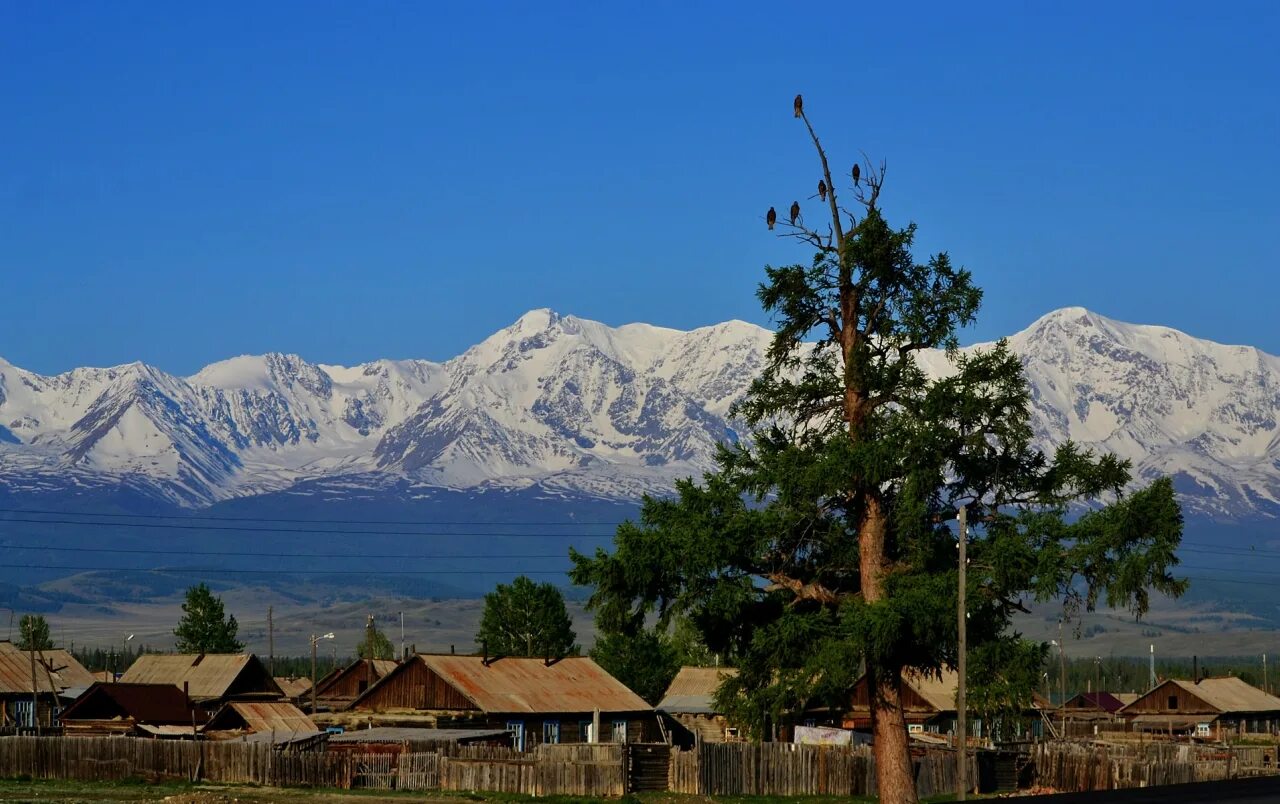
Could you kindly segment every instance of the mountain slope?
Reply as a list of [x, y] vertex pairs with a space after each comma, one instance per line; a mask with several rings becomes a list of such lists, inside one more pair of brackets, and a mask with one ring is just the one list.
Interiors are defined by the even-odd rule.
[[[9, 500], [36, 493], [44, 499], [117, 485], [188, 508], [263, 494], [384, 488], [536, 489], [545, 494], [622, 500], [669, 488], [673, 479], [707, 469], [716, 443], [738, 437], [728, 411], [762, 367], [770, 333], [740, 321], [685, 332], [639, 324], [616, 327], [536, 309], [447, 363], [380, 360], [354, 367], [315, 364], [293, 355], [244, 356], [216, 363], [185, 379], [139, 364], [103, 369], [79, 369], [47, 378], [0, 361], [0, 490]], [[1049, 448], [1069, 438], [1131, 459], [1141, 475], [1172, 474], [1189, 508], [1220, 517], [1274, 516], [1280, 508], [1280, 359], [1251, 348], [1215, 344], [1167, 328], [1123, 324], [1076, 307], [1052, 312], [1009, 339], [1024, 361], [1033, 396], [1034, 424], [1042, 446]], [[945, 355], [921, 355], [928, 371], [947, 371]]]

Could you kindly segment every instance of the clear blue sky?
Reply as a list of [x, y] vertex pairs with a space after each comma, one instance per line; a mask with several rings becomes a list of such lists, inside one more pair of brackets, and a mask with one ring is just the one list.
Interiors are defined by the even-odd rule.
[[1280, 219], [1280, 3], [644, 3], [625, 11], [587, 3], [89, 3], [0, 1], [0, 356], [43, 373], [140, 359], [181, 374], [225, 356], [282, 349], [322, 362], [354, 363], [379, 357], [447, 358], [536, 306], [617, 324], [638, 320], [685, 328], [737, 317], [767, 324], [752, 295], [764, 263], [807, 262], [811, 255], [765, 233], [762, 212], [810, 194], [819, 174], [790, 100], [800, 90], [838, 165], [864, 151], [890, 163], [885, 205], [893, 219], [919, 222], [921, 252], [946, 248], [988, 290], [982, 321], [965, 341], [1010, 334], [1054, 307], [1079, 304], [1123, 320], [1170, 324], [1204, 337], [1280, 350], [1276, 243]]

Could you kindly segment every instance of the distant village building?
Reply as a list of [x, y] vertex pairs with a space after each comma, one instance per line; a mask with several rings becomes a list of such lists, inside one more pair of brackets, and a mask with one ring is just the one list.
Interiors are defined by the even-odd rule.
[[696, 742], [719, 742], [734, 741], [740, 738], [739, 732], [716, 707], [714, 700], [715, 693], [725, 678], [736, 676], [737, 670], [733, 668], [682, 666], [655, 708], [668, 719], [674, 741], [680, 745], [690, 745]]
[[407, 659], [358, 697], [350, 707], [350, 713], [366, 719], [373, 725], [387, 725], [501, 729], [511, 732], [516, 747], [523, 750], [537, 744], [591, 742], [591, 726], [598, 712], [600, 727], [598, 742], [633, 742], [656, 741], [659, 737], [654, 709], [587, 657], [570, 657], [548, 661], [537, 658], [488, 658], [472, 656], [418, 654]]
[[281, 690], [286, 700], [295, 704], [308, 704], [311, 687], [311, 679], [304, 677], [273, 677], [276, 684]]
[[208, 739], [220, 740], [241, 738], [258, 735], [278, 743], [293, 742], [318, 735], [322, 732], [311, 719], [295, 705], [286, 701], [232, 701], [223, 705], [209, 720], [202, 731]]
[[337, 710], [346, 708], [375, 683], [393, 671], [398, 663], [394, 660], [368, 659], [358, 659], [345, 667], [337, 669], [324, 677], [317, 683], [316, 694], [318, 705], [330, 710]]
[[39, 725], [42, 729], [57, 726], [62, 709], [94, 683], [93, 675], [65, 650], [54, 649], [35, 652], [35, 678], [32, 677], [32, 652], [19, 650], [11, 641], [0, 641], [0, 719], [5, 730], [29, 729]]
[[226, 701], [250, 699], [269, 700], [284, 698], [284, 694], [262, 662], [253, 654], [145, 654], [138, 657], [120, 679], [122, 683], [168, 684], [185, 691], [193, 700], [211, 709]]
[[1280, 726], [1280, 699], [1246, 683], [1237, 677], [1217, 677], [1190, 681], [1170, 679], [1160, 684], [1120, 710], [1120, 714], [1129, 720], [1135, 731], [1160, 732], [1190, 735], [1218, 740], [1249, 733], [1273, 734]]
[[135, 736], [165, 738], [195, 738], [198, 728], [204, 727], [209, 714], [187, 697], [181, 689], [171, 684], [151, 684], [96, 682], [62, 713], [61, 720], [66, 736]]
[[[905, 673], [903, 677], [902, 703], [909, 732], [922, 735], [955, 733], [958, 720], [957, 698], [958, 686], [958, 674], [951, 670], [944, 670], [939, 674]], [[869, 730], [871, 722], [867, 679], [865, 675], [855, 683], [851, 704], [844, 718], [844, 727], [859, 730]], [[1039, 738], [1044, 732], [1044, 715], [1051, 707], [1047, 700], [1032, 692], [1030, 706], [1020, 714], [1023, 724], [1019, 731]], [[969, 708], [969, 733], [973, 736], [983, 736], [990, 725], [983, 725], [979, 713]]]

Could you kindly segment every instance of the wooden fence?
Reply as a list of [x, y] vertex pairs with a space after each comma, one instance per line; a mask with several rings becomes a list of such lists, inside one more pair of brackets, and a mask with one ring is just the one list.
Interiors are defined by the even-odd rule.
[[1067, 743], [1058, 742], [1037, 745], [1033, 752], [1037, 784], [1063, 792], [1080, 792], [1220, 780], [1237, 777], [1274, 774], [1276, 749], [1268, 747], [1241, 747], [1164, 743], [1133, 744]]
[[[838, 796], [875, 795], [875, 762], [869, 747], [812, 746], [783, 743], [729, 743], [721, 744], [701, 743], [692, 750], [672, 753], [668, 787], [673, 792], [700, 795]], [[921, 797], [954, 791], [956, 783], [956, 757], [953, 751], [937, 750], [928, 752], [915, 760], [917, 789]], [[979, 779], [977, 758], [971, 755], [969, 778], [975, 782]]]

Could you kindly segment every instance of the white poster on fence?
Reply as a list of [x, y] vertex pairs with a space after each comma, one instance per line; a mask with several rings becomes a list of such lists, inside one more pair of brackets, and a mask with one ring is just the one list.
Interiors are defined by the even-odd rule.
[[847, 746], [853, 743], [853, 731], [830, 727], [819, 727], [797, 726], [794, 731], [793, 742], [797, 744], [822, 745], [840, 745]]

